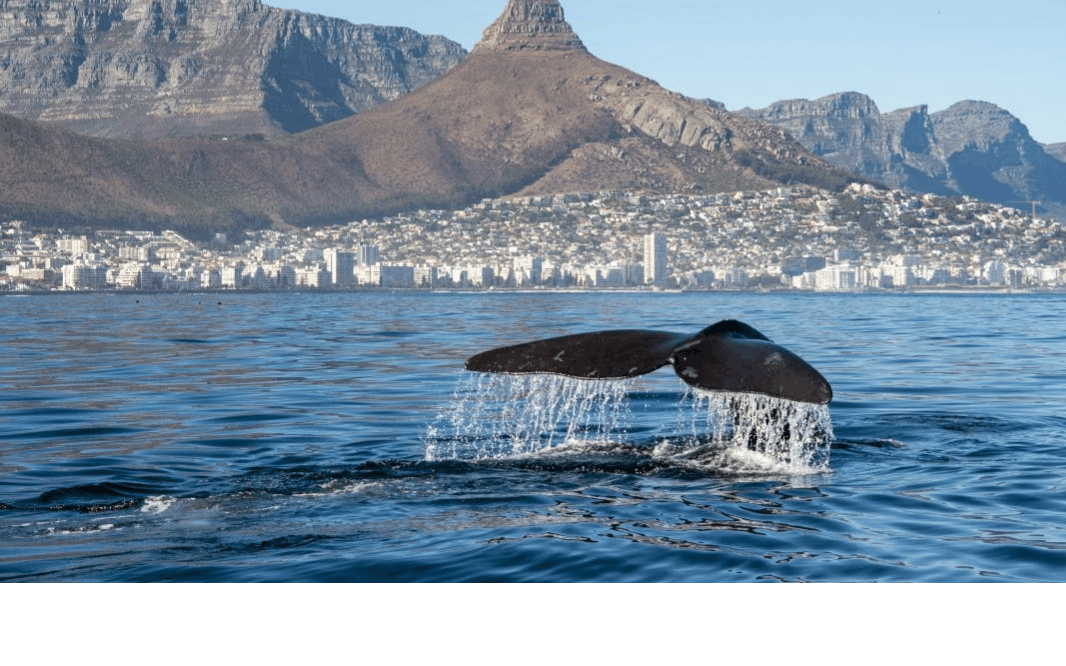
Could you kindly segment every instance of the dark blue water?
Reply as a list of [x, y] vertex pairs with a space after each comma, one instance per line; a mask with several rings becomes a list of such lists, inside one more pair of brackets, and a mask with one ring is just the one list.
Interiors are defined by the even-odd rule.
[[[1066, 581], [1066, 297], [1053, 295], [515, 294], [320, 294], [0, 297], [0, 581]], [[489, 347], [579, 331], [638, 327], [693, 332], [722, 318], [740, 318], [805, 358], [831, 381], [836, 397], [830, 409], [835, 436], [826, 465], [797, 469], [684, 452], [701, 437], [701, 408], [668, 368], [626, 387], [617, 433], [576, 430], [548, 450], [515, 453], [486, 441], [490, 457], [427, 455], [427, 447], [455, 441], [456, 410], [492, 398], [464, 378], [462, 360]], [[497, 437], [498, 428], [475, 430], [478, 437]]]

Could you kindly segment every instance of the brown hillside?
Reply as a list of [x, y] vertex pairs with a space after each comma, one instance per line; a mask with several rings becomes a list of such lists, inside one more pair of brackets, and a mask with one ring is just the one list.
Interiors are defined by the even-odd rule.
[[221, 219], [301, 224], [351, 219], [413, 206], [450, 206], [488, 195], [566, 192], [622, 188], [649, 191], [720, 191], [769, 187], [782, 182], [803, 182], [838, 188], [852, 178], [810, 154], [780, 130], [758, 121], [742, 118], [663, 89], [653, 81], [590, 55], [564, 20], [561, 5], [553, 0], [512, 0], [469, 57], [442, 78], [401, 99], [362, 114], [293, 137], [268, 141], [175, 140], [140, 144], [90, 140], [65, 133], [46, 139], [41, 125], [24, 126], [14, 155], [0, 134], [0, 160], [15, 159], [38, 165], [23, 177], [0, 181], [0, 207], [12, 212], [20, 206], [38, 216], [46, 214], [112, 223], [143, 213], [146, 219], [168, 221], [176, 226], [218, 225]]

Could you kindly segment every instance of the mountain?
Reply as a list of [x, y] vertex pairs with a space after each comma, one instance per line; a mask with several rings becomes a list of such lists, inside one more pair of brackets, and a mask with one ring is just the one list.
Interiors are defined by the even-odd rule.
[[0, 218], [29, 220], [39, 224], [171, 228], [201, 236], [210, 229], [234, 232], [247, 225], [263, 226], [264, 216], [237, 204], [243, 199], [233, 187], [197, 173], [203, 144], [198, 142], [183, 143], [185, 151], [166, 144], [111, 140], [84, 136], [50, 125], [0, 114]]
[[1050, 155], [1061, 161], [1066, 162], [1066, 142], [1061, 143], [1051, 144], [1046, 144], [1043, 146], [1046, 152]]
[[[586, 50], [555, 0], [512, 0], [466, 59], [439, 79], [398, 100], [300, 134], [268, 140], [174, 139], [140, 143], [107, 141], [64, 134], [49, 136], [46, 126], [7, 118], [0, 125], [0, 162], [28, 167], [9, 167], [0, 183], [0, 212], [34, 219], [73, 220], [96, 224], [214, 228], [230, 219], [243, 223], [303, 225], [368, 217], [410, 208], [456, 206], [487, 196], [627, 189], [654, 192], [711, 192], [769, 188], [784, 183], [805, 183], [839, 189], [856, 178], [818, 158], [775, 126], [732, 114], [664, 89], [650, 79], [598, 59]], [[100, 203], [95, 208], [82, 205], [84, 196]]]
[[859, 93], [847, 92], [812, 100], [783, 100], [761, 110], [743, 109], [738, 114], [769, 122], [784, 130], [817, 155], [856, 174], [865, 176], [895, 188], [945, 195], [965, 195], [991, 202], [1024, 207], [1026, 201], [1041, 201], [1047, 213], [1066, 220], [1066, 165], [1031, 137], [1024, 123], [994, 104], [976, 101], [963, 101], [931, 115], [925, 105], [882, 114], [872, 99]]
[[435, 79], [467, 55], [461, 45], [438, 36], [424, 36], [409, 29], [350, 24], [346, 21], [265, 6], [256, 0], [3, 0], [0, 4], [0, 111], [23, 118], [52, 122], [87, 135], [120, 138], [147, 138], [220, 134], [275, 134], [296, 132], [334, 121], [398, 98]]

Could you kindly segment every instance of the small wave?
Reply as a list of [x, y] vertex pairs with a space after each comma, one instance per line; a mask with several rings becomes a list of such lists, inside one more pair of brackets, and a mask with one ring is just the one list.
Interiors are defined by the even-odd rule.
[[377, 482], [357, 481], [353, 481], [349, 479], [335, 479], [322, 484], [318, 490], [294, 493], [292, 496], [302, 498], [313, 498], [346, 495], [362, 494], [369, 489], [379, 487], [381, 484]]
[[166, 496], [158, 496], [145, 498], [141, 507], [141, 513], [161, 514], [167, 511], [177, 502], [177, 498]]

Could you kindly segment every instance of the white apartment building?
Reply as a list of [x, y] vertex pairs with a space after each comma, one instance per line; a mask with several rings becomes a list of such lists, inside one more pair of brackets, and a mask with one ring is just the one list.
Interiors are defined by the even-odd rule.
[[385, 288], [411, 288], [415, 286], [415, 270], [413, 266], [405, 265], [392, 265], [378, 263], [368, 266], [357, 266], [355, 270], [359, 285], [374, 286]]
[[222, 279], [220, 271], [216, 269], [210, 269], [204, 271], [201, 275], [201, 287], [208, 289], [216, 289], [222, 287]]
[[380, 254], [379, 247], [375, 245], [362, 245], [357, 248], [356, 257], [358, 266], [368, 266], [380, 263]]
[[221, 281], [222, 288], [238, 289], [242, 287], [243, 283], [243, 269], [241, 265], [235, 266], [227, 266], [220, 269]]
[[356, 264], [356, 256], [353, 252], [348, 252], [335, 249], [326, 249], [323, 254], [326, 265], [326, 269], [331, 275], [331, 281], [334, 286], [348, 286], [355, 283], [355, 276], [354, 272]]
[[63, 238], [56, 240], [57, 248], [60, 253], [67, 254], [75, 257], [80, 255], [87, 254], [89, 250], [88, 238], [84, 237], [68, 238]]
[[668, 254], [666, 236], [656, 233], [644, 236], [644, 276], [647, 284], [662, 287], [668, 286], [669, 277], [668, 270]]
[[116, 278], [116, 286], [120, 289], [151, 289], [153, 285], [153, 273], [151, 269], [147, 264], [131, 263], [127, 263], [121, 267]]
[[150, 259], [150, 252], [148, 246], [124, 246], [119, 249], [119, 258], [129, 260], [135, 262], [148, 262]]
[[106, 266], [77, 263], [64, 266], [62, 270], [63, 278], [63, 288], [69, 290], [97, 290], [106, 288], [108, 270]]
[[601, 288], [622, 288], [626, 286], [625, 278], [626, 274], [623, 267], [615, 265], [609, 265], [605, 266], [591, 266], [587, 268], [585, 282], [586, 286]]
[[321, 289], [329, 286], [331, 279], [330, 273], [319, 266], [303, 269], [297, 269], [295, 272], [295, 282], [297, 287], [303, 287], [317, 289]]
[[515, 258], [513, 264], [513, 271], [514, 281], [516, 286], [534, 286], [542, 283], [543, 267], [544, 261], [542, 257], [526, 256]]
[[814, 273], [814, 290], [819, 291], [849, 291], [857, 289], [864, 285], [861, 279], [861, 269], [848, 263], [829, 266]]
[[432, 288], [438, 285], [438, 278], [439, 272], [437, 267], [427, 266], [419, 266], [414, 268], [414, 282], [416, 287]]

